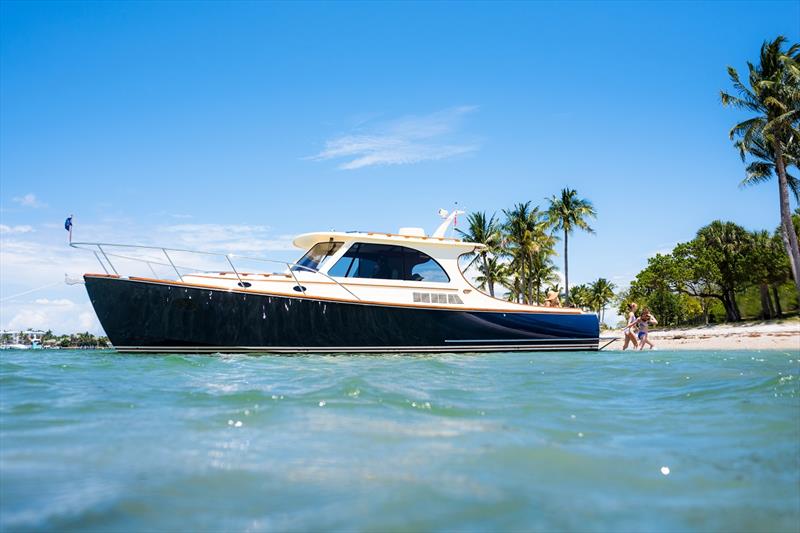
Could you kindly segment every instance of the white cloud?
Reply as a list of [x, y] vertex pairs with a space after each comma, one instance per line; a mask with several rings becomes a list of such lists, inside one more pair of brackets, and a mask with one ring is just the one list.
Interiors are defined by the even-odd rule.
[[59, 299], [55, 299], [51, 300], [46, 298], [39, 298], [34, 301], [35, 304], [47, 306], [71, 307], [75, 306], [75, 302], [71, 300], [65, 298]]
[[103, 331], [89, 302], [82, 304], [71, 303], [68, 307], [69, 312], [65, 312], [65, 306], [37, 305], [26, 305], [18, 307], [9, 321], [3, 324], [3, 328], [9, 330], [41, 329], [46, 330], [50, 329], [58, 334], [88, 331], [99, 335]]
[[39, 241], [7, 238], [3, 240], [0, 250], [0, 275], [4, 288], [8, 283], [23, 288], [35, 287], [59, 281], [63, 281], [65, 272], [71, 274], [95, 271], [100, 268], [93, 256], [89, 252], [84, 253], [65, 246], [61, 246]]
[[452, 138], [463, 117], [478, 108], [474, 106], [461, 106], [421, 116], [409, 116], [375, 126], [371, 129], [345, 134], [326, 141], [324, 150], [309, 159], [317, 160], [346, 159], [338, 168], [350, 170], [372, 166], [410, 164], [424, 161], [439, 160], [476, 151], [479, 146], [474, 142], [467, 142]]
[[31, 207], [33, 208], [46, 207], [46, 205], [37, 199], [36, 195], [32, 193], [28, 193], [23, 196], [19, 197], [14, 197], [13, 200], [14, 202], [19, 204], [24, 207]]
[[8, 234], [29, 233], [34, 231], [33, 226], [25, 225], [21, 225], [11, 226], [0, 224], [0, 234]]

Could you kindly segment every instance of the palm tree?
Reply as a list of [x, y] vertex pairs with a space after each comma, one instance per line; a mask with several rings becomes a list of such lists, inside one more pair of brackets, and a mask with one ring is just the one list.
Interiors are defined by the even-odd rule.
[[785, 37], [779, 36], [774, 41], [762, 43], [758, 65], [748, 64], [749, 74], [748, 87], [740, 79], [737, 71], [732, 67], [728, 67], [728, 73], [738, 97], [721, 90], [721, 101], [724, 106], [732, 106], [753, 112], [757, 115], [737, 124], [730, 130], [730, 139], [739, 138], [737, 145], [742, 156], [751, 155], [762, 162], [774, 163], [767, 174], [757, 167], [754, 182], [767, 180], [773, 170], [777, 174], [780, 197], [780, 214], [784, 244], [788, 254], [797, 291], [800, 296], [800, 248], [792, 226], [789, 197], [790, 180], [787, 176], [787, 164], [797, 165], [798, 144], [800, 139], [800, 44], [795, 44], [784, 51]]
[[563, 188], [560, 197], [554, 196], [549, 200], [550, 204], [547, 214], [549, 222], [554, 230], [564, 230], [564, 259], [565, 299], [568, 306], [570, 301], [568, 275], [568, 235], [575, 229], [580, 229], [591, 233], [595, 231], [588, 225], [587, 218], [596, 218], [596, 212], [591, 202], [577, 197], [577, 192], [573, 189]]
[[508, 277], [506, 277], [503, 285], [508, 291], [506, 295], [506, 300], [508, 301], [520, 303], [523, 298], [522, 284], [518, 272], [513, 269], [511, 265], [508, 265]]
[[[747, 143], [742, 139], [736, 140], [735, 144], [744, 163], [749, 155], [752, 161], [746, 166], [745, 177], [740, 184], [744, 187], [762, 183], [770, 180], [776, 172], [776, 159], [772, 149], [760, 134], [756, 132]], [[800, 181], [786, 171], [787, 186], [797, 201], [800, 201]], [[798, 154], [788, 151], [783, 153], [787, 168], [790, 165], [798, 166]], [[795, 146], [800, 148], [800, 143]]]
[[[456, 228], [457, 232], [467, 241], [485, 245], [487, 247], [480, 250], [476, 253], [467, 254], [467, 257], [475, 256], [475, 258], [467, 267], [471, 266], [473, 262], [479, 258], [482, 262], [484, 276], [490, 269], [488, 263], [490, 254], [496, 253], [500, 244], [500, 231], [499, 224], [494, 214], [487, 219], [485, 212], [475, 212], [468, 215], [468, 228], [466, 232]], [[494, 297], [494, 286], [495, 280], [490, 279], [486, 282], [490, 296]], [[479, 287], [484, 289], [484, 284]]]
[[475, 278], [479, 288], [484, 289], [488, 288], [490, 295], [494, 297], [494, 285], [499, 284], [504, 285], [508, 274], [506, 265], [501, 262], [497, 257], [493, 256], [488, 258], [483, 264], [478, 267], [479, 275]]
[[572, 305], [582, 308], [592, 308], [592, 292], [591, 288], [584, 284], [581, 284], [573, 287], [571, 298]]
[[[542, 247], [531, 256], [531, 269], [530, 274], [534, 288], [535, 302], [540, 305], [543, 288], [550, 284], [558, 283], [559, 279], [554, 264], [550, 258], [553, 253], [552, 246], [545, 247], [548, 243], [543, 243]], [[552, 237], [548, 236], [551, 241], [555, 241]], [[560, 295], [561, 290], [557, 291]]]
[[534, 254], [543, 249], [552, 248], [552, 237], [546, 233], [547, 223], [538, 207], [531, 208], [531, 201], [519, 203], [511, 210], [503, 210], [506, 220], [503, 226], [504, 232], [503, 243], [505, 252], [511, 259], [510, 267], [517, 277], [516, 284], [514, 290], [524, 303], [531, 304], [534, 300], [534, 282], [532, 273], [534, 258]]
[[591, 301], [590, 299], [592, 305], [600, 317], [600, 323], [604, 322], [605, 307], [614, 299], [614, 284], [604, 278], [600, 278], [591, 284], [590, 283]]

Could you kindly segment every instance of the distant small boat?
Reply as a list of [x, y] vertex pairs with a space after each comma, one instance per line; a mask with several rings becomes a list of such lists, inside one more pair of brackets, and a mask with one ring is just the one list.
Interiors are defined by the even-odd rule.
[[11, 349], [26, 350], [31, 348], [31, 346], [19, 343], [15, 343], [13, 344], [6, 344], [2, 345], [2, 349]]
[[[600, 350], [598, 315], [577, 309], [530, 306], [489, 297], [469, 284], [459, 267], [459, 257], [481, 250], [484, 245], [443, 237], [456, 213], [452, 213], [430, 237], [420, 228], [401, 228], [397, 234], [369, 232], [318, 232], [299, 235], [293, 243], [307, 252], [295, 263], [236, 257], [240, 260], [282, 263], [287, 269], [281, 273], [243, 272], [235, 267], [232, 255], [154, 247], [97, 243], [71, 243], [74, 247], [92, 250], [106, 273], [86, 273], [84, 277], [87, 292], [105, 332], [116, 349], [122, 352], [245, 352], [286, 353], [319, 352], [340, 353]], [[225, 259], [231, 268], [225, 271], [190, 271], [177, 265], [174, 257], [189, 254]], [[110, 257], [143, 260], [151, 269], [155, 277], [121, 276]], [[131, 248], [161, 253], [166, 261], [131, 257]], [[153, 265], [171, 267], [176, 278], [156, 276]]]

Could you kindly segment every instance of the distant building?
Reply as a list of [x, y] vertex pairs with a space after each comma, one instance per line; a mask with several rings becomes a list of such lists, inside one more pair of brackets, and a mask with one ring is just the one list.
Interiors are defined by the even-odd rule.
[[29, 330], [0, 330], [0, 347], [5, 348], [40, 348], [42, 344], [42, 338], [46, 332], [39, 330], [27, 329]]

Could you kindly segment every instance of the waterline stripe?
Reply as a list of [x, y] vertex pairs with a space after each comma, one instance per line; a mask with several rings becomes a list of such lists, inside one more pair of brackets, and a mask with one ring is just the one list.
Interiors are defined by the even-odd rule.
[[595, 342], [599, 341], [599, 338], [547, 338], [545, 339], [481, 339], [459, 340], [445, 340], [446, 343], [459, 343], [482, 342], [507, 342], [511, 343], [518, 342], [549, 342], [564, 341]]
[[479, 352], [502, 351], [521, 351], [598, 350], [598, 343], [582, 343], [584, 344], [522, 345], [484, 345], [462, 346], [419, 346], [397, 347], [288, 347], [200, 346], [115, 346], [116, 350], [121, 352], [154, 353], [236, 353], [246, 352], [265, 353], [401, 353], [424, 352]]

